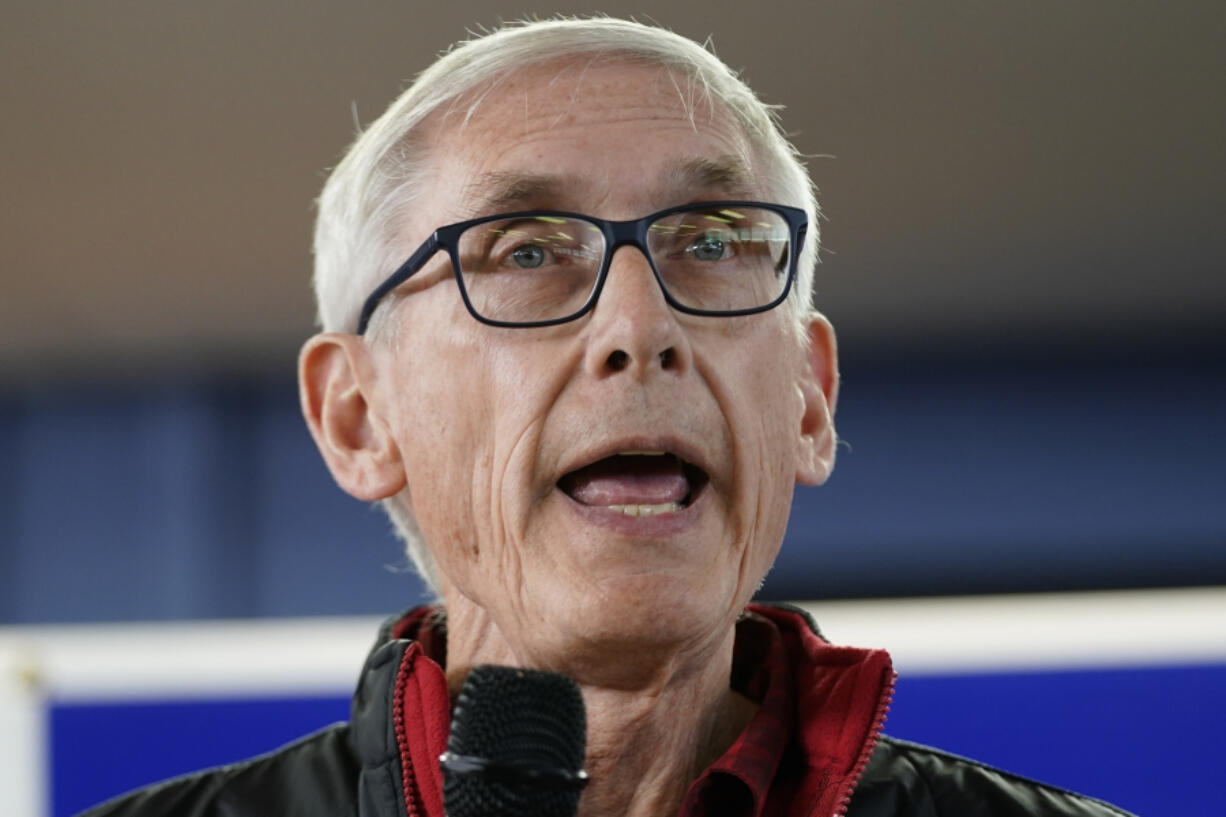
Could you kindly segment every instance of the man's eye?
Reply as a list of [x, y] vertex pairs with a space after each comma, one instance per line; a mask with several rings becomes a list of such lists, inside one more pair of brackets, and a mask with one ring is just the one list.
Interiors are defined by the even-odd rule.
[[724, 259], [729, 248], [725, 241], [715, 236], [704, 236], [691, 243], [686, 250], [696, 259], [702, 261], [716, 261]]
[[534, 244], [524, 244], [513, 249], [509, 255], [509, 262], [520, 268], [527, 269], [537, 268], [545, 263], [547, 256], [547, 249]]

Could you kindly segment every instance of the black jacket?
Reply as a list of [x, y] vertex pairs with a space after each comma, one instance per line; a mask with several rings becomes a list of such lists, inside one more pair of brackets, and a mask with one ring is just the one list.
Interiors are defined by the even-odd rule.
[[[392, 638], [392, 622], [388, 622], [366, 663], [354, 700], [351, 723], [333, 725], [261, 757], [165, 782], [124, 796], [83, 813], [80, 817], [397, 817], [435, 817], [436, 807], [425, 807], [437, 793], [418, 790], [424, 784], [411, 771], [411, 761], [402, 752], [405, 725], [396, 716], [397, 686], [403, 687], [405, 669], [422, 650], [414, 641]], [[848, 806], [847, 817], [1032, 817], [1127, 817], [1126, 813], [1106, 803], [1012, 775], [976, 762], [881, 735]]]

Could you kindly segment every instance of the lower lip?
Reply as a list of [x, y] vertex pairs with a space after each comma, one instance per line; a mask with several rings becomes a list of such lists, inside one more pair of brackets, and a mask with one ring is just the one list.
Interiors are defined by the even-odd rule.
[[706, 500], [707, 486], [703, 486], [689, 504], [679, 510], [644, 516], [631, 516], [605, 506], [586, 505], [577, 501], [560, 489], [554, 488], [575, 512], [588, 523], [594, 524], [614, 532], [640, 538], [664, 538], [684, 532], [692, 528], [697, 520], [700, 509]]

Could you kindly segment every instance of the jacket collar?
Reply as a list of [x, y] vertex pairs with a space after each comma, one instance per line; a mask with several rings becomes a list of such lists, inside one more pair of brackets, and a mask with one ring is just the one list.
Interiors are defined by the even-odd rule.
[[[417, 607], [384, 623], [363, 669], [352, 706], [352, 742], [363, 768], [359, 783], [360, 817], [443, 817], [441, 774], [437, 760], [444, 749], [450, 726], [450, 704], [443, 667], [446, 647], [445, 621], [438, 607]], [[842, 814], [878, 740], [893, 690], [894, 673], [887, 652], [830, 645], [821, 635], [814, 621], [797, 607], [752, 604], [748, 610], [769, 620], [777, 628], [788, 658], [794, 695], [795, 729], [792, 745], [798, 752], [800, 773], [787, 787], [792, 809], [766, 808], [767, 813]]]
[[437, 758], [444, 751], [449, 730], [450, 708], [446, 679], [441, 666], [426, 655], [421, 641], [411, 638], [432, 613], [433, 608], [417, 608], [384, 624], [362, 671], [351, 709], [351, 740], [361, 765], [358, 787], [360, 817], [443, 817], [442, 780]]

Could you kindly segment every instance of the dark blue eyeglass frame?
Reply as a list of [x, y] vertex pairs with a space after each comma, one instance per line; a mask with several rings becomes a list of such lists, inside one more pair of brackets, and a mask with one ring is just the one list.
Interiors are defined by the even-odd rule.
[[[374, 311], [385, 296], [419, 271], [440, 250], [447, 251], [460, 293], [468, 312], [479, 322], [492, 326], [529, 328], [556, 325], [577, 319], [591, 310], [599, 298], [615, 251], [626, 244], [638, 248], [647, 260], [667, 303], [674, 309], [687, 314], [717, 317], [732, 317], [768, 311], [784, 301], [792, 288], [807, 229], [807, 216], [802, 209], [784, 205], [742, 200], [701, 201], [670, 208], [631, 221], [611, 221], [573, 212], [550, 210], [536, 210], [501, 213], [440, 227], [394, 272], [375, 289], [362, 305], [357, 331], [358, 336], [364, 334]], [[488, 222], [539, 216], [559, 217], [583, 220], [599, 228], [604, 236], [605, 251], [591, 294], [581, 307], [567, 316], [536, 321], [504, 321], [488, 318], [477, 312], [470, 300], [463, 279], [459, 256], [459, 238], [468, 228]], [[790, 238], [787, 279], [780, 295], [766, 305], [732, 310], [706, 310], [687, 306], [675, 300], [662, 279], [647, 245], [648, 228], [655, 221], [678, 212], [728, 207], [752, 207], [771, 211], [781, 216], [788, 225]]]

